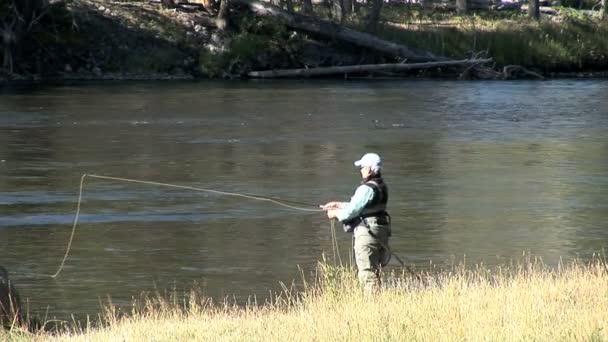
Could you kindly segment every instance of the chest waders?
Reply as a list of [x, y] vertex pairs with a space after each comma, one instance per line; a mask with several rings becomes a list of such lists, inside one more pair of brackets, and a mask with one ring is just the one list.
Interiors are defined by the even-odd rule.
[[390, 217], [386, 211], [386, 207], [388, 200], [388, 190], [381, 177], [376, 177], [366, 181], [364, 185], [370, 187], [373, 191], [372, 199], [366, 204], [357, 217], [344, 222], [344, 231], [354, 233], [354, 251], [358, 272], [358, 276], [360, 283], [364, 286], [366, 290], [372, 290], [380, 285], [380, 269], [387, 264], [390, 259], [390, 251], [388, 248], [388, 240], [390, 236]]
[[[395, 253], [390, 248], [388, 242], [388, 238], [383, 239], [383, 235], [392, 236], [391, 223], [391, 215], [386, 211], [386, 207], [388, 200], [388, 189], [382, 179], [379, 177], [368, 181], [364, 184], [374, 189], [374, 195], [372, 199], [359, 216], [343, 223], [344, 225], [344, 231], [354, 233], [353, 238], [366, 239], [361, 233], [358, 234], [354, 232], [355, 228], [359, 227], [365, 231], [367, 236], [371, 237], [375, 243], [379, 244], [385, 250], [384, 259], [379, 261], [382, 268], [388, 264], [393, 255], [397, 261], [406, 271], [418, 279], [421, 276], [410, 267]], [[386, 232], [381, 231], [386, 228]]]

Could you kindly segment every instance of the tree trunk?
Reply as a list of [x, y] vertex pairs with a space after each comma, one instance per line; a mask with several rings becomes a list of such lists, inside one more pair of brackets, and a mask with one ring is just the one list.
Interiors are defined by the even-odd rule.
[[353, 12], [354, 11], [353, 6], [355, 0], [342, 0], [344, 12], [344, 16], [346, 17], [350, 16]]
[[457, 13], [461, 15], [463, 15], [467, 13], [467, 0], [456, 0], [456, 5]]
[[366, 27], [366, 31], [371, 33], [375, 33], [377, 29], [377, 27], [379, 20], [381, 11], [383, 4], [383, 0], [371, 0], [372, 2], [372, 7], [368, 20]]
[[302, 5], [301, 12], [302, 14], [307, 15], [312, 14], [313, 10], [312, 1], [310, 0], [302, 0]]
[[2, 70], [7, 73], [12, 74], [14, 70], [13, 59], [12, 50], [12, 46], [10, 45], [5, 45], [3, 57], [3, 63]]
[[352, 6], [353, 12], [355, 16], [358, 16], [360, 13], [361, 4], [356, 0], [352, 0]]
[[331, 2], [331, 6], [332, 16], [336, 21], [343, 22], [344, 18], [344, 11], [345, 13], [343, 2], [342, 0], [330, 0]]
[[15, 42], [15, 38], [14, 29], [18, 20], [16, 15], [11, 18], [7, 18], [3, 20], [2, 25], [2, 33], [3, 57], [3, 64], [2, 69], [4, 72], [13, 73], [13, 53]]
[[608, 19], [608, 0], [603, 0], [601, 1], [600, 18], [606, 20]]
[[288, 13], [289, 12], [294, 12], [293, 0], [285, 0]]
[[229, 18], [229, 0], [221, 0], [220, 7], [218, 12], [216, 21], [218, 29], [221, 31], [225, 31], [228, 26]]
[[539, 20], [540, 16], [540, 5], [539, 0], [529, 0], [528, 12], [528, 16], [531, 18], [535, 20]]
[[14, 67], [14, 61], [20, 61], [24, 42], [27, 42], [27, 36], [32, 28], [44, 15], [48, 5], [48, 1], [44, 0], [10, 0], [6, 6], [9, 12], [5, 16], [4, 20], [1, 21], [2, 27], [2, 37], [4, 53], [3, 60], [3, 69], [11, 73], [15, 72]]
[[393, 72], [422, 69], [438, 68], [443, 67], [461, 67], [492, 62], [491, 58], [487, 59], [475, 59], [455, 61], [433, 62], [404, 64], [400, 63], [392, 64], [378, 64], [364, 65], [325, 67], [302, 69], [276, 70], [260, 71], [254, 71], [247, 73], [250, 78], [286, 78], [309, 77], [322, 76], [337, 75], [353, 73], [380, 72]]
[[332, 39], [343, 41], [361, 47], [367, 48], [386, 55], [406, 59], [411, 62], [442, 61], [450, 60], [445, 57], [435, 55], [427, 51], [421, 51], [409, 48], [409, 47], [384, 40], [364, 32], [356, 31], [338, 24], [294, 13], [289, 13], [267, 3], [255, 0], [231, 0], [231, 3], [247, 5], [254, 14], [261, 16], [269, 16], [277, 19], [290, 28]]

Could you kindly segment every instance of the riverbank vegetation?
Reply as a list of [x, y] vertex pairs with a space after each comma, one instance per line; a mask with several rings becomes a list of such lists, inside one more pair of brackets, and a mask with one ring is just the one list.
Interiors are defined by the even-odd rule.
[[317, 282], [306, 285], [301, 290], [287, 289], [270, 303], [241, 307], [227, 303], [215, 304], [210, 300], [194, 293], [181, 300], [160, 297], [133, 303], [132, 310], [121, 310], [108, 306], [101, 327], [82, 326], [55, 334], [44, 333], [30, 334], [16, 330], [3, 336], [13, 340], [86, 341], [140, 341], [144, 340], [169, 341], [195, 340], [204, 341], [350, 341], [386, 340], [391, 341], [460, 341], [464, 340], [519, 341], [528, 340], [551, 341], [599, 341], [608, 339], [608, 271], [602, 259], [585, 265], [576, 263], [551, 269], [533, 261], [526, 264], [490, 269], [480, 266], [470, 268], [458, 267], [440, 272], [422, 272], [419, 277], [393, 275], [386, 278], [382, 290], [375, 294], [365, 294], [360, 290], [353, 270], [322, 264]]
[[[396, 77], [429, 76], [472, 78], [501, 78], [554, 76], [566, 73], [605, 72], [608, 67], [608, 21], [604, 16], [605, 4], [582, 1], [545, 2], [553, 6], [543, 9], [537, 18], [531, 17], [523, 3], [505, 3], [487, 0], [446, 1], [402, 2], [329, 0], [317, 2], [234, 0], [168, 0], [158, 1], [116, 0], [5, 0], [0, 5], [2, 77], [6, 79], [119, 79], [196, 78], [216, 77], [229, 78], [255, 77], [254, 71], [282, 69], [303, 69], [302, 76], [310, 69], [344, 66], [364, 66], [350, 76]], [[434, 65], [405, 71], [365, 69], [366, 65], [441, 61], [468, 60], [473, 62], [444, 67]], [[342, 70], [336, 70], [334, 76], [344, 77]], [[483, 62], [475, 58], [487, 58]]]

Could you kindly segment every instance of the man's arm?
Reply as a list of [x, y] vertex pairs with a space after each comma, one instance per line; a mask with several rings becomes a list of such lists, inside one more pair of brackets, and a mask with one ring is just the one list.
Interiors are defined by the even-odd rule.
[[350, 201], [351, 202], [332, 202], [337, 203], [344, 204], [339, 207], [335, 207], [328, 210], [328, 218], [335, 218], [343, 222], [359, 216], [359, 215], [367, 203], [372, 199], [374, 194], [373, 189], [365, 185], [360, 185], [356, 190]]

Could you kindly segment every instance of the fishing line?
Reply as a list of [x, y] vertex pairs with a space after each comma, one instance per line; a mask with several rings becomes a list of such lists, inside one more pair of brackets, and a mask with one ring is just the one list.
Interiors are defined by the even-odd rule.
[[339, 249], [339, 245], [337, 240], [337, 236], [335, 230], [335, 219], [331, 219], [330, 222], [330, 228], [332, 240], [332, 247], [334, 263], [336, 264], [338, 261], [340, 266], [344, 265], [342, 263], [341, 254]]
[[55, 279], [61, 272], [70, 253], [77, 226], [79, 218], [83, 193], [85, 179], [86, 177], [109, 180], [128, 182], [152, 185], [162, 186], [190, 190], [244, 198], [255, 200], [268, 202], [295, 210], [311, 212], [320, 212], [324, 209], [314, 209], [291, 205], [286, 202], [310, 206], [317, 206], [317, 205], [285, 200], [269, 197], [216, 190], [158, 182], [133, 179], [98, 175], [92, 174], [82, 174], [80, 181], [79, 192], [75, 216], [74, 217], [71, 233], [68, 242], [65, 253], [57, 270], [54, 274], [50, 275], [40, 274], [35, 274], [41, 276], [47, 276]]
[[[287, 200], [264, 196], [224, 191], [188, 186], [159, 182], [117, 177], [107, 176], [92, 174], [82, 174], [80, 181], [77, 204], [71, 231], [64, 255], [56, 272], [52, 275], [44, 274], [32, 274], [32, 275], [56, 278], [62, 271], [71, 250], [79, 219], [84, 188], [85, 178], [87, 177], [101, 179], [127, 182], [160, 186], [204, 192], [212, 193], [222, 195], [238, 197], [267, 202], [295, 210], [310, 212], [321, 212], [325, 210], [317, 208], [315, 209], [292, 205], [287, 203], [304, 205], [305, 206], [318, 206], [313, 204]], [[335, 231], [335, 220], [330, 220], [330, 224], [334, 262], [338, 261], [342, 265], [341, 255]], [[417, 275], [414, 271], [403, 262], [404, 261], [387, 247], [381, 243], [382, 247], [386, 248], [397, 260], [400, 264], [412, 274]]]
[[266, 201], [289, 208], [302, 211], [317, 212], [323, 211], [323, 209], [313, 209], [290, 205], [286, 202], [318, 207], [316, 204], [311, 204], [299, 202], [284, 200], [275, 198], [256, 195], [252, 195], [241, 193], [223, 191], [187, 186], [151, 181], [139, 180], [126, 178], [106, 176], [91, 174], [84, 174], [81, 178], [87, 177], [119, 181], [130, 182], [153, 185], [177, 188], [218, 194], [245, 198], [262, 201]]

